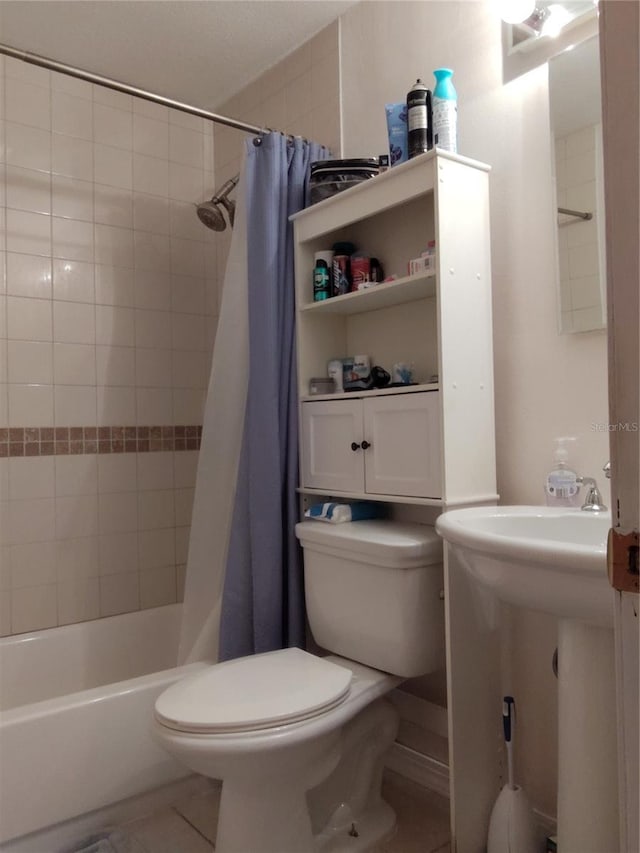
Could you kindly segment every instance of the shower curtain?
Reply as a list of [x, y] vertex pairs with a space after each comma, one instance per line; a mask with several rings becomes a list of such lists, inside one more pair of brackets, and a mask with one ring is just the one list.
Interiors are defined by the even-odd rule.
[[238, 189], [236, 218], [226, 273], [209, 389], [206, 402], [191, 529], [179, 663], [204, 659], [219, 660], [295, 645], [304, 646], [304, 606], [300, 551], [293, 532], [297, 516], [297, 408], [294, 319], [293, 248], [292, 227], [287, 218], [305, 206], [309, 162], [326, 158], [329, 151], [316, 144], [270, 132], [260, 137], [260, 144], [245, 140], [245, 155]]

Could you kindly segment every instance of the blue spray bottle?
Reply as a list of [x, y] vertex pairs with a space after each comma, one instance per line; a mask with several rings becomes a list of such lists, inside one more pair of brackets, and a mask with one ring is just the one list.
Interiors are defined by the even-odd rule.
[[436, 86], [434, 90], [432, 103], [433, 113], [433, 127], [434, 143], [436, 147], [456, 153], [457, 149], [457, 94], [452, 82], [453, 70], [444, 68], [435, 69]]

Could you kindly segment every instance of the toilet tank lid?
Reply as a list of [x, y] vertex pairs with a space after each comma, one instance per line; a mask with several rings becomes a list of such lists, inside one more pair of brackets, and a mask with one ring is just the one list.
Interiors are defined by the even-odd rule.
[[295, 526], [296, 534], [303, 547], [313, 546], [345, 551], [345, 556], [356, 558], [356, 554], [366, 558], [378, 565], [401, 568], [435, 564], [442, 561], [442, 541], [432, 526], [378, 519], [372, 520], [332, 524], [315, 521], [302, 521]]

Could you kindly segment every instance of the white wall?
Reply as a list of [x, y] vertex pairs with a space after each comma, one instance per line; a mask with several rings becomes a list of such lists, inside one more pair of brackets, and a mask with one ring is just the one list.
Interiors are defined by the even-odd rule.
[[[573, 462], [579, 471], [596, 476], [606, 495], [600, 469], [608, 457], [608, 435], [591, 427], [607, 422], [606, 334], [602, 332], [563, 336], [557, 334], [554, 231], [547, 70], [545, 65], [506, 85], [502, 84], [500, 23], [488, 2], [362, 2], [341, 18], [341, 73], [343, 157], [387, 151], [384, 103], [403, 99], [418, 76], [430, 84], [434, 67], [452, 67], [459, 98], [459, 152], [492, 165], [491, 188], [498, 485], [502, 503], [543, 503], [542, 483], [551, 458], [553, 437], [567, 435], [578, 436]], [[532, 613], [512, 620], [511, 639], [514, 650], [507, 678], [520, 706], [520, 777], [539, 808], [551, 813], [555, 811], [555, 685], [549, 662], [556, 643], [554, 621]]]

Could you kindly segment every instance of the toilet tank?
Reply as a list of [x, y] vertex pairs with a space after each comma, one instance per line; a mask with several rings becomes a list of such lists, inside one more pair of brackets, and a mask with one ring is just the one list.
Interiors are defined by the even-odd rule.
[[305, 595], [308, 619], [314, 639], [319, 646], [342, 656], [399, 676], [410, 677], [426, 674], [444, 667], [444, 604], [439, 595], [443, 587], [442, 543], [432, 526], [386, 520], [373, 520], [338, 524], [304, 521], [296, 525], [296, 534], [304, 550]]

